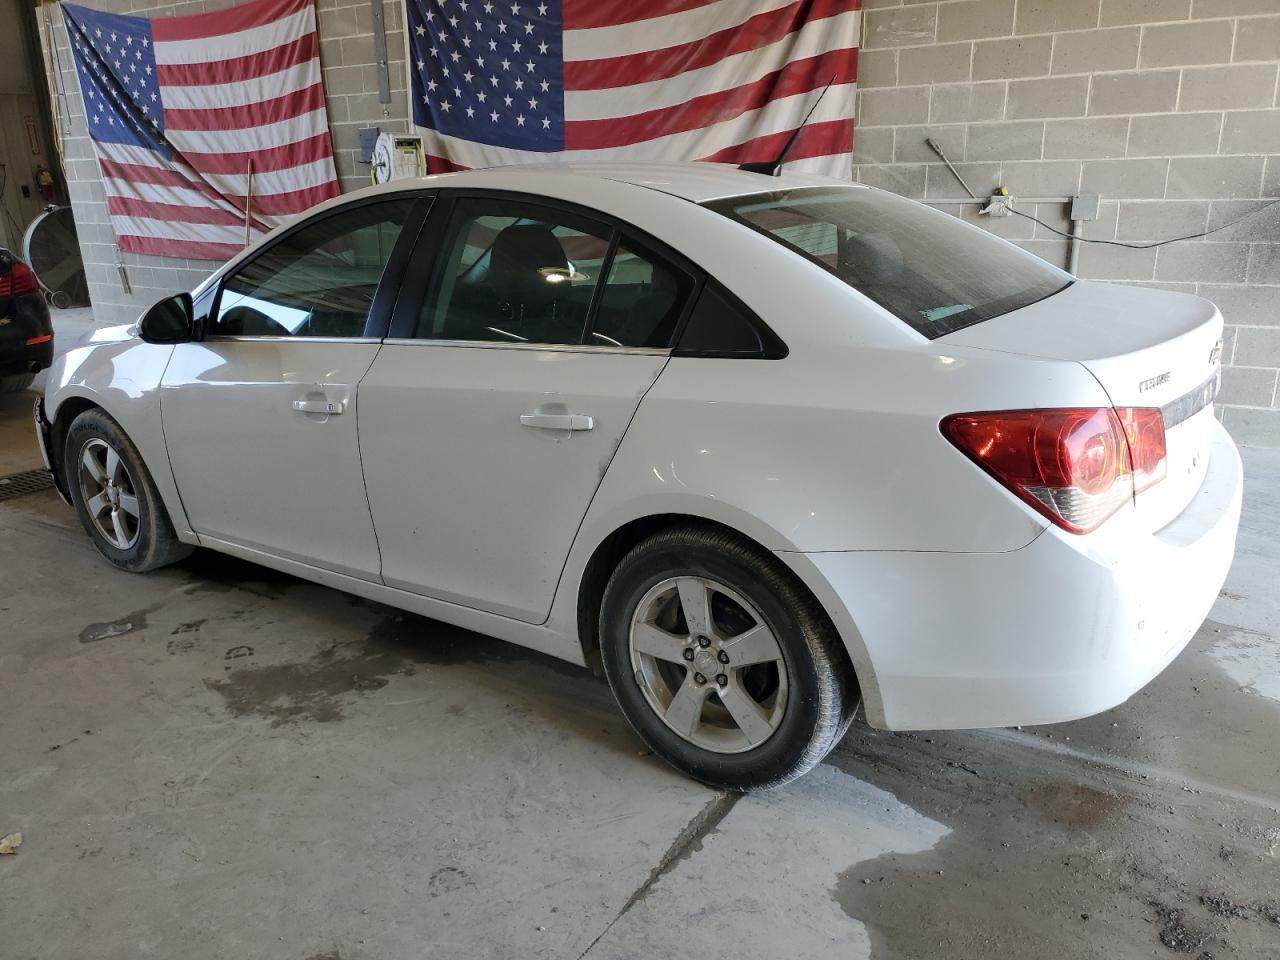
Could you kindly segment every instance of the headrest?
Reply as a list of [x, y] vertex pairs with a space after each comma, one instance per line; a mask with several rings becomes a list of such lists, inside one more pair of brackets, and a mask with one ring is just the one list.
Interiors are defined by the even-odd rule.
[[523, 224], [517, 223], [503, 229], [494, 242], [490, 252], [489, 283], [499, 300], [529, 307], [543, 306], [555, 302], [568, 290], [569, 264], [562, 246], [549, 227], [538, 223]]

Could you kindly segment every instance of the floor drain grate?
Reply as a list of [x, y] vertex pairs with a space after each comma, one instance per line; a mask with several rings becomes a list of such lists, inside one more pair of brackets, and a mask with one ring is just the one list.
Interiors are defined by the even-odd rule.
[[0, 478], [0, 501], [7, 500], [53, 488], [53, 476], [46, 470], [38, 469], [6, 476]]

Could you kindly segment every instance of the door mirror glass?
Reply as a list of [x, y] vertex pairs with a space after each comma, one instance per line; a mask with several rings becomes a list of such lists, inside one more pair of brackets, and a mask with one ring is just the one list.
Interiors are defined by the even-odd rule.
[[179, 343], [192, 340], [194, 333], [194, 315], [192, 299], [189, 293], [182, 293], [158, 302], [148, 309], [141, 318], [138, 329], [142, 339], [148, 343], [167, 344]]

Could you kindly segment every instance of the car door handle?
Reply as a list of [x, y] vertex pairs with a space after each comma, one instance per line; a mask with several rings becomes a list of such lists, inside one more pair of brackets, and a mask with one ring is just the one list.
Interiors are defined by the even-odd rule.
[[579, 414], [540, 413], [520, 414], [520, 423], [524, 426], [536, 428], [570, 431], [585, 431], [594, 429], [594, 420], [591, 416]]
[[307, 414], [338, 415], [343, 413], [345, 408], [345, 402], [337, 401], [313, 399], [292, 401], [292, 408], [296, 411]]

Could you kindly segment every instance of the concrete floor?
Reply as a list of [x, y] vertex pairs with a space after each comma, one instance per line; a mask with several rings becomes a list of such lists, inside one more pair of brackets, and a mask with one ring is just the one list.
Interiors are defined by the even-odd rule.
[[[738, 799], [686, 781], [647, 754], [616, 711], [603, 680], [544, 657], [205, 552], [153, 576], [130, 576], [108, 567], [52, 492], [0, 504], [0, 835], [20, 829], [26, 840], [16, 855], [0, 858], [0, 956], [16, 958], [294, 958], [298, 960], [545, 957], [978, 958], [1280, 957], [1280, 451], [1248, 450], [1245, 521], [1233, 573], [1211, 618], [1172, 668], [1129, 703], [1100, 717], [1046, 729], [895, 735], [857, 725], [828, 761], [789, 788]], [[0, 401], [0, 461], [10, 470], [35, 466], [27, 397]]]

